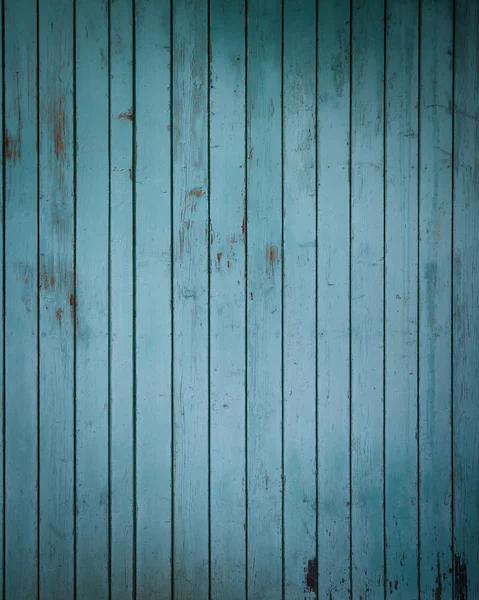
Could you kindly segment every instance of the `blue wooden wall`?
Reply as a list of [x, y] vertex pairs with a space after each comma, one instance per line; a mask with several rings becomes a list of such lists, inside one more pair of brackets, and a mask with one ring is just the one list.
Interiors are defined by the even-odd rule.
[[161, 0], [2, 0], [2, 142], [0, 257], [0, 392], [0, 598], [4, 600], [247, 600], [479, 599], [479, 0]]

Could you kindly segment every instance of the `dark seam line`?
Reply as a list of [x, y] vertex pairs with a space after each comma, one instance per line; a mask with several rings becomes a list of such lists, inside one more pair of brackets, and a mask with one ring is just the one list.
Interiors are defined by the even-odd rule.
[[171, 598], [175, 598], [175, 593], [174, 578], [175, 574], [174, 563], [174, 552], [175, 548], [174, 539], [175, 530], [174, 511], [174, 501], [175, 497], [174, 480], [175, 471], [174, 450], [175, 437], [174, 434], [174, 393], [175, 389], [174, 382], [174, 242], [173, 237], [174, 215], [173, 201], [174, 195], [173, 146], [174, 129], [173, 112], [173, 103], [174, 97], [173, 92], [174, 76], [173, 78], [174, 57], [173, 46], [174, 42], [173, 31], [173, 0], [170, 0], [170, 18], [169, 22], [170, 28], [170, 69], [169, 88], [170, 102], [169, 106], [170, 128], [170, 243], [170, 353], [170, 383], [171, 387], [170, 410], [170, 423], [171, 427], [170, 432], [171, 441], [170, 454], [170, 480], [171, 492], [170, 515], [171, 526], [170, 549], [170, 586]]
[[211, 55], [212, 51], [211, 42], [211, 0], [207, 0], [207, 50], [206, 54], [207, 58], [207, 192], [208, 196], [207, 217], [208, 220], [207, 225], [208, 236], [206, 241], [207, 245], [207, 282], [208, 292], [207, 315], [207, 358], [208, 362], [207, 369], [208, 420], [207, 442], [208, 466], [208, 598], [211, 598], [212, 582], [211, 551], [211, 246], [210, 242], [211, 232], [211, 129], [210, 114], [211, 102], [210, 98], [211, 94]]
[[285, 598], [285, 473], [284, 450], [285, 442], [284, 419], [285, 411], [284, 388], [284, 292], [285, 271], [284, 262], [285, 258], [284, 253], [284, 209], [285, 205], [284, 192], [284, 163], [285, 159], [284, 140], [284, 0], [281, 1], [281, 88], [280, 92], [281, 144], [281, 578], [282, 600]]
[[352, 520], [353, 514], [353, 484], [352, 461], [353, 420], [352, 401], [352, 296], [352, 203], [353, 199], [352, 190], [352, 118], [353, 114], [352, 107], [353, 77], [353, 0], [350, 0], [349, 7], [349, 102], [349, 148], [348, 153], [349, 197], [349, 294], [348, 302], [349, 318], [349, 408], [349, 501], [350, 503], [349, 520], [349, 596], [352, 600], [353, 590], [353, 524]]
[[248, 160], [247, 156], [248, 152], [248, 119], [249, 115], [248, 100], [248, 73], [249, 59], [248, 54], [249, 50], [248, 39], [248, 0], [244, 0], [245, 20], [245, 35], [244, 39], [245, 49], [245, 94], [244, 98], [245, 114], [244, 147], [245, 186], [244, 189], [244, 231], [245, 263], [244, 286], [245, 302], [244, 306], [245, 312], [245, 344], [244, 348], [245, 370], [245, 401], [244, 406], [245, 414], [244, 418], [245, 430], [245, 599], [248, 600], [249, 594], [249, 563], [248, 556], [249, 548], [248, 537], [249, 521], [248, 517], [249, 507], [249, 486], [248, 451], [249, 447], [248, 440], [248, 293], [249, 289], [248, 282]]
[[420, 442], [421, 420], [420, 385], [421, 381], [420, 364], [420, 344], [421, 340], [420, 331], [421, 317], [420, 319], [421, 293], [420, 266], [421, 252], [420, 242], [421, 240], [421, 180], [420, 176], [421, 170], [421, 128], [422, 124], [421, 117], [421, 67], [422, 13], [422, 0], [418, 0], [418, 40], [417, 44], [418, 60], [417, 64], [418, 68], [417, 120], [418, 143], [417, 144], [417, 199], [417, 317], [416, 358], [417, 380], [416, 388], [417, 410], [416, 436], [417, 442], [417, 521], [418, 525], [417, 532], [417, 590], [418, 598], [421, 598], [421, 546], [422, 542], [421, 533], [421, 465]]
[[136, 137], [137, 122], [136, 85], [136, 1], [132, 0], [132, 105], [133, 109], [132, 128], [132, 170], [133, 174], [132, 189], [132, 309], [132, 365], [133, 369], [132, 390], [132, 433], [133, 441], [132, 445], [133, 455], [132, 473], [133, 485], [132, 493], [133, 497], [132, 542], [132, 592], [133, 598], [137, 598], [137, 424], [136, 420], [137, 408], [137, 345], [136, 314], [137, 306], [136, 265], [136, 188], [137, 166]]
[[40, 516], [41, 498], [40, 487], [41, 483], [40, 472], [41, 465], [40, 456], [40, 346], [40, 290], [39, 286], [40, 268], [40, 152], [39, 148], [40, 134], [39, 93], [39, 0], [36, 0], [36, 7], [36, 107], [37, 165], [36, 182], [37, 188], [36, 193], [36, 207], [37, 213], [36, 232], [37, 236], [36, 245], [37, 255], [36, 266], [37, 270], [36, 287], [37, 314], [36, 333], [37, 370], [36, 374], [37, 398], [37, 478], [37, 496], [36, 500], [37, 504], [37, 590], [38, 598], [41, 598], [40, 589], [41, 582], [40, 580], [41, 564], [40, 545], [41, 537]]
[[318, 214], [319, 204], [319, 193], [318, 188], [319, 184], [318, 145], [318, 106], [319, 84], [319, 3], [315, 2], [315, 106], [314, 110], [315, 154], [315, 392], [314, 396], [315, 400], [315, 556], [316, 564], [315, 581], [316, 591], [315, 595], [317, 600], [319, 597], [319, 488], [319, 451], [318, 424], [319, 413], [318, 409], [319, 397], [319, 393], [318, 378], [319, 374], [318, 363], [318, 336], [319, 332], [318, 321], [318, 288], [319, 284], [318, 263], [318, 234], [319, 218]]
[[112, 466], [112, 357], [112, 320], [111, 297], [111, 220], [111, 197], [112, 179], [111, 174], [112, 170], [111, 145], [112, 138], [111, 109], [111, 10], [112, 0], [108, 0], [108, 7], [107, 23], [108, 53], [108, 166], [108, 247], [107, 251], [108, 273], [108, 288], [107, 292], [108, 312], [108, 392], [108, 438], [107, 442], [108, 462], [108, 562], [108, 598], [111, 600], [112, 596], [112, 478], [111, 474]]
[[75, 600], [77, 596], [77, 506], [77, 438], [76, 434], [77, 426], [77, 327], [77, 255], [76, 251], [77, 233], [77, 197], [78, 177], [77, 144], [77, 74], [76, 70], [77, 58], [76, 31], [77, 19], [76, 6], [76, 0], [73, 0], [73, 119], [73, 233], [74, 237], [73, 256], [73, 305], [72, 309], [73, 319], [73, 430], [73, 517], [74, 524], [73, 547], [73, 595]]
[[383, 482], [383, 581], [384, 599], [386, 600], [387, 596], [387, 517], [386, 500], [387, 496], [386, 491], [386, 413], [386, 369], [387, 365], [386, 358], [387, 351], [386, 346], [386, 279], [387, 275], [386, 262], [387, 246], [386, 229], [387, 219], [386, 215], [387, 203], [386, 177], [387, 161], [387, 61], [387, 0], [384, 0], [383, 29], [383, 138], [383, 168], [382, 172], [383, 178], [383, 283], [383, 374], [382, 390], [383, 396], [383, 434], [382, 438], [383, 454], [382, 458]]

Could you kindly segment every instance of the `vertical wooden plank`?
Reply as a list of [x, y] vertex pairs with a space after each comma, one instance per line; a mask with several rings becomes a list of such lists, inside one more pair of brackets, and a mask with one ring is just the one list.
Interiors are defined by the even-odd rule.
[[318, 262], [317, 303], [318, 334], [317, 345], [318, 435], [318, 597], [347, 598], [349, 593], [351, 577], [350, 564], [350, 328], [350, 190], [349, 163], [350, 133], [350, 0], [324, 1], [318, 3], [318, 107], [317, 124], [318, 146], [318, 167], [317, 258]]
[[210, 207], [211, 228], [210, 237], [210, 270], [211, 274], [210, 295], [211, 351], [210, 365], [211, 381], [211, 577], [211, 597], [218, 600], [228, 597], [245, 598], [246, 563], [245, 532], [246, 511], [245, 482], [245, 237], [244, 217], [245, 197], [245, 2], [240, 0], [225, 3], [220, 0], [212, 0], [211, 5], [210, 57], [211, 63], [210, 100], [210, 128], [211, 182]]
[[[5, 262], [5, 210], [4, 185], [5, 163], [5, 143], [4, 78], [5, 74], [4, 47], [5, 35], [0, 43], [0, 59], [2, 67], [2, 75], [0, 79], [0, 94], [1, 126], [0, 139], [1, 143], [0, 160], [0, 274], [0, 380], [0, 496], [0, 599], [4, 600], [5, 580], [4, 564], [5, 534], [5, 480], [4, 476], [5, 454], [5, 439], [4, 435], [5, 429], [5, 331], [4, 327], [5, 313], [5, 272], [4, 268]], [[4, 5], [2, 1], [0, 13], [0, 30], [4, 33]]]
[[109, 508], [108, 465], [108, 251], [108, 188], [109, 184], [108, 127], [108, 2], [76, 2], [76, 163], [77, 167], [76, 186], [76, 429], [76, 594], [77, 600], [95, 597], [99, 599], [108, 598], [108, 512]]
[[417, 410], [418, 276], [418, 27], [418, 4], [416, 0], [388, 3], [386, 16], [385, 113], [385, 283], [385, 398], [385, 498], [386, 594], [391, 595], [398, 591], [406, 597], [416, 597], [418, 593], [418, 480]]
[[423, 0], [421, 6], [419, 134], [420, 147], [419, 218], [419, 451], [420, 595], [421, 600], [437, 597], [447, 600], [452, 599], [452, 520], [451, 503], [452, 489], [451, 470], [452, 466], [451, 447], [451, 242], [452, 226], [452, 66], [453, 4], [451, 0]]
[[284, 413], [284, 599], [316, 598], [317, 586], [316, 528], [316, 382], [313, 376], [316, 370], [316, 88], [316, 2], [308, 0], [284, 0], [283, 85], [284, 251], [284, 297], [283, 301], [284, 387], [283, 393]]
[[74, 520], [74, 442], [74, 278], [74, 231], [73, 86], [73, 0], [63, 0], [58, 3], [41, 2], [39, 14], [40, 46], [39, 51], [40, 169], [40, 419], [40, 598], [67, 598], [73, 596], [74, 558], [73, 538]]
[[179, 600], [187, 600], [192, 596], [206, 598], [209, 590], [208, 458], [209, 406], [208, 357], [208, 206], [209, 202], [207, 100], [208, 72], [208, 40], [206, 3], [192, 3], [187, 0], [176, 0], [173, 4], [173, 120], [172, 124], [173, 144], [173, 244], [174, 253], [173, 310], [174, 353], [173, 368], [174, 410], [174, 597]]
[[38, 315], [37, 222], [38, 215], [37, 194], [37, 90], [36, 85], [37, 45], [36, 35], [37, 29], [36, 4], [31, 0], [5, 2], [5, 62], [4, 149], [5, 171], [5, 365], [5, 481], [6, 485], [5, 530], [5, 593], [7, 597], [25, 599], [36, 597], [38, 590], [38, 555], [37, 551], [38, 529], [37, 499], [38, 481], [37, 431], [38, 413], [38, 353], [37, 319]]
[[479, 597], [479, 521], [478, 517], [479, 477], [477, 461], [479, 446], [479, 393], [477, 384], [479, 380], [479, 324], [477, 308], [479, 304], [479, 282], [477, 270], [479, 259], [479, 73], [479, 1], [457, 0], [455, 9], [454, 88], [455, 95], [454, 120], [454, 142], [453, 287], [453, 382], [454, 530], [454, 599], [463, 600]]
[[352, 36], [351, 197], [351, 330], [352, 458], [352, 598], [363, 596], [371, 600], [383, 596], [384, 563], [383, 452], [383, 399], [384, 273], [384, 180], [383, 129], [384, 107], [384, 2], [375, 0], [353, 0], [352, 13]]
[[247, 486], [248, 493], [247, 532], [248, 539], [247, 572], [248, 597], [266, 600], [281, 598], [283, 545], [282, 516], [282, 254], [282, 5], [280, 0], [261, 0], [248, 6], [247, 59], [247, 256], [248, 271], [247, 294]]
[[[136, 366], [137, 419], [136, 434], [137, 493], [137, 600], [154, 597], [171, 598], [171, 537], [172, 533], [171, 512], [171, 393], [171, 174], [170, 65], [171, 61], [170, 4], [147, 0], [137, 1], [136, 26], [136, 119], [137, 161], [135, 178], [136, 202]], [[203, 511], [206, 523], [206, 495], [201, 494], [198, 506], [195, 485], [191, 480], [183, 498], [184, 517], [189, 529], [185, 550], [191, 545], [192, 555], [184, 558], [183, 578], [190, 579], [190, 558], [197, 558], [198, 547], [194, 547], [196, 511]], [[194, 454], [198, 451], [193, 440], [195, 429], [195, 415], [188, 416], [187, 441], [180, 455], [183, 468], [189, 469], [188, 463], [193, 463], [190, 475], [201, 478], [201, 485], [206, 489], [206, 454], [202, 451], [196, 464]], [[188, 321], [182, 322], [184, 339], [180, 346], [184, 353], [192, 344], [188, 370], [189, 387], [195, 388], [197, 374], [195, 369], [189, 370], [198, 353], [206, 357], [206, 344], [194, 346], [195, 331], [189, 329]], [[206, 397], [202, 392], [194, 397], [201, 415], [198, 427], [206, 440]], [[192, 137], [185, 138], [195, 158], [200, 149]], [[189, 72], [183, 74], [181, 98], [187, 85]], [[183, 159], [177, 168], [183, 172], [186, 154], [178, 153]], [[204, 539], [204, 526], [202, 522], [199, 526], [200, 539]], [[200, 361], [200, 373], [204, 376], [206, 362]], [[182, 362], [181, 357], [176, 365], [180, 375]], [[197, 465], [201, 465], [202, 473], [194, 473]], [[188, 597], [190, 592], [184, 591], [178, 597]], [[183, 533], [180, 518], [178, 536]], [[204, 389], [201, 382], [197, 390]], [[204, 328], [207, 321], [201, 318]], [[200, 63], [205, 60], [200, 53]], [[190, 299], [189, 308], [194, 309]]]
[[110, 290], [110, 463], [110, 520], [111, 598], [126, 599], [134, 597], [133, 516], [133, 283], [133, 112], [132, 73], [133, 45], [133, 12], [130, 0], [116, 0], [109, 5], [110, 15], [110, 74]]

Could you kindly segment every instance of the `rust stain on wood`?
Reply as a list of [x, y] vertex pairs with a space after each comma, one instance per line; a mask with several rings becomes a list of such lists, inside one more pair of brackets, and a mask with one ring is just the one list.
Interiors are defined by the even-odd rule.
[[189, 191], [189, 195], [190, 197], [193, 196], [199, 197], [203, 195], [205, 195], [205, 190], [204, 192], [202, 188], [194, 188]]
[[217, 260], [218, 264], [220, 264], [223, 253], [221, 253], [221, 252], [217, 254]]
[[73, 293], [70, 293], [68, 299], [70, 308], [70, 312], [72, 321], [74, 323], [77, 304], [75, 297]]
[[57, 308], [56, 315], [57, 321], [58, 321], [60, 325], [62, 320], [63, 309], [59, 308], [58, 310]]
[[318, 565], [317, 558], [316, 557], [308, 561], [306, 573], [306, 588], [314, 593], [318, 592], [317, 591]]
[[130, 108], [125, 112], [123, 112], [118, 115], [118, 118], [121, 120], [126, 120], [133, 121], [133, 115], [132, 108]]
[[245, 217], [243, 217], [242, 226], [241, 224], [241, 229], [243, 236], [245, 233]]
[[131, 167], [129, 170], [129, 178], [132, 182], [133, 178], [133, 171]]
[[268, 246], [266, 249], [266, 259], [268, 263], [272, 266], [276, 263], [278, 262], [278, 247], [273, 245], [272, 246]]
[[5, 129], [4, 147], [5, 151], [5, 155], [8, 160], [13, 160], [16, 165], [17, 159], [21, 161], [21, 135], [19, 135], [18, 141], [13, 138], [9, 133], [8, 129]]
[[53, 124], [54, 146], [54, 150], [56, 158], [59, 159], [65, 150], [65, 146], [64, 137], [66, 124], [65, 121], [65, 112], [63, 104], [63, 98], [60, 98], [59, 102], [54, 104], [53, 111]]

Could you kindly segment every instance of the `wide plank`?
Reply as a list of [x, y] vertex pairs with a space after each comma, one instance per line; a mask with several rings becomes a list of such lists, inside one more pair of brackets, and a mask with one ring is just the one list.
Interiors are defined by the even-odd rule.
[[210, 16], [210, 103], [209, 107], [210, 149], [210, 376], [211, 402], [210, 420], [211, 584], [211, 598], [218, 600], [229, 597], [240, 600], [245, 598], [246, 560], [245, 410], [245, 311], [246, 307], [245, 232], [245, 135], [246, 117], [245, 94], [245, 0], [236, 0], [226, 3], [221, 0], [212, 0]]
[[38, 333], [38, 217], [37, 91], [36, 80], [37, 54], [37, 20], [35, 3], [30, 0], [9, 1], [4, 3], [4, 178], [4, 283], [5, 287], [4, 338], [5, 345], [4, 432], [5, 556], [5, 597], [22, 600], [37, 597], [38, 589]]

